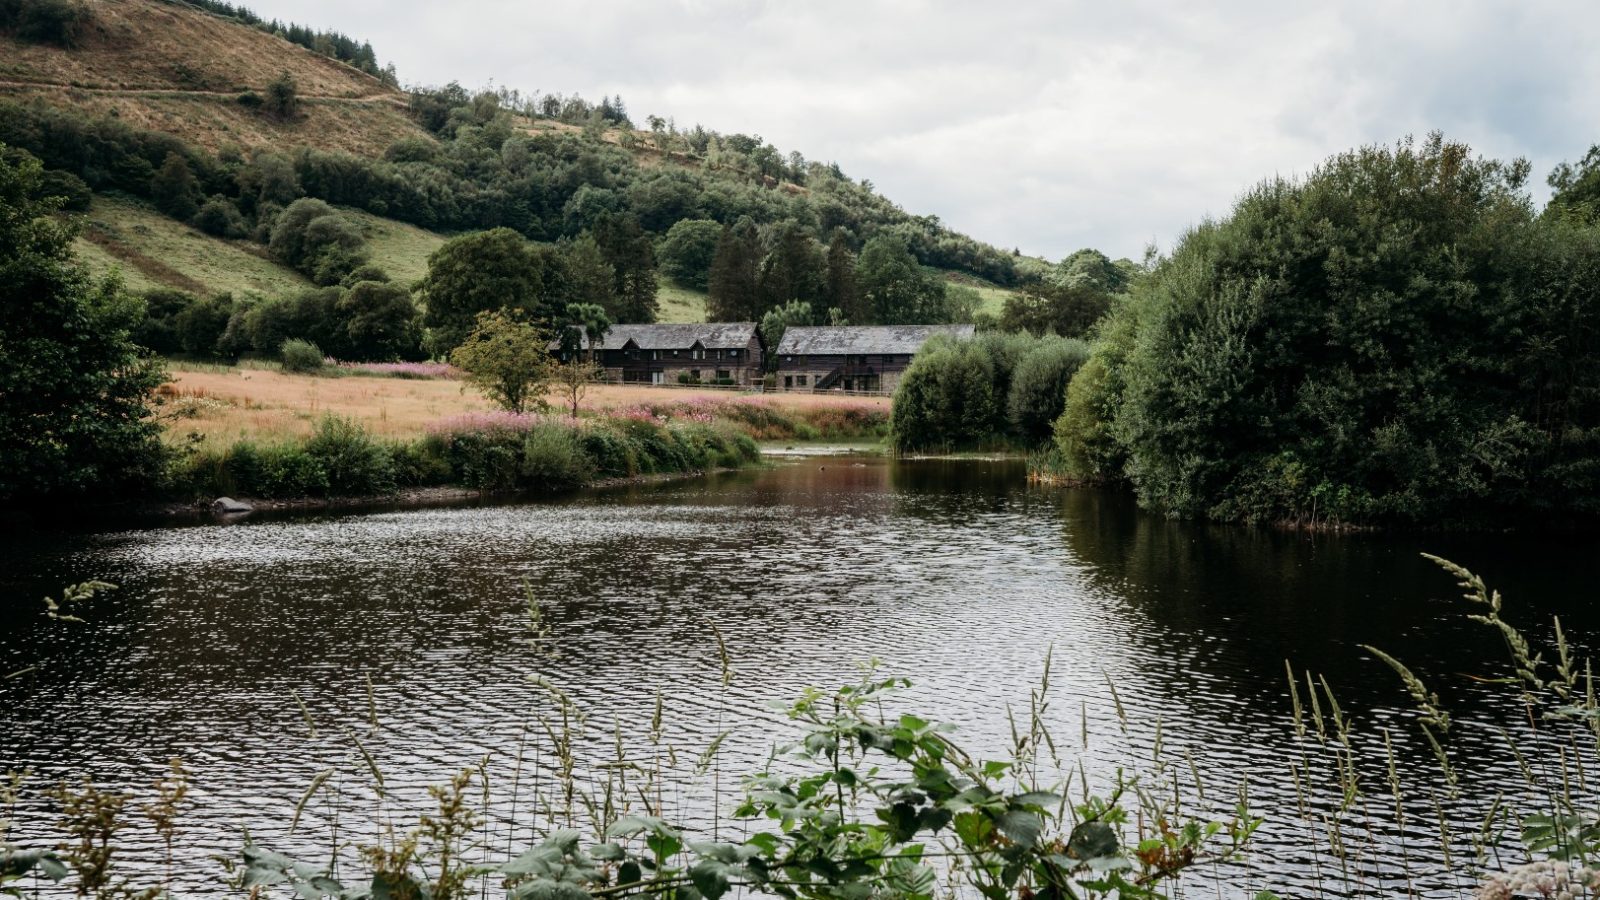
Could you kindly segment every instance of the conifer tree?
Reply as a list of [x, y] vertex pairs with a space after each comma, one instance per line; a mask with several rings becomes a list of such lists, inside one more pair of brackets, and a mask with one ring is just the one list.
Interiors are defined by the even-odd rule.
[[753, 321], [759, 318], [760, 297], [758, 280], [759, 242], [754, 224], [747, 218], [730, 227], [725, 227], [712, 263], [709, 283], [708, 318], [714, 321]]

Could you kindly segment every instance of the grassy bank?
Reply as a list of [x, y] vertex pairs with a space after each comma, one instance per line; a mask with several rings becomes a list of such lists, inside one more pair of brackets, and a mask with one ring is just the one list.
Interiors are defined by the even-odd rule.
[[311, 497], [383, 496], [402, 489], [454, 486], [494, 492], [559, 490], [579, 487], [602, 480], [736, 468], [756, 463], [761, 456], [753, 439], [725, 427], [703, 423], [672, 423], [626, 418], [585, 419], [506, 413], [477, 413], [441, 424], [414, 440], [376, 438], [352, 420], [325, 415], [307, 438], [269, 443], [243, 440], [224, 446], [200, 446], [178, 452], [169, 471], [165, 492], [177, 500], [202, 500], [221, 495], [268, 499]]

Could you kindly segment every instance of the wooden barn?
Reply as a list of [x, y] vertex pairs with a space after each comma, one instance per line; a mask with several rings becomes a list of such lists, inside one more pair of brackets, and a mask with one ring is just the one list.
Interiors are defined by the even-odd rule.
[[931, 326], [795, 326], [785, 331], [775, 352], [777, 359], [777, 389], [789, 391], [889, 393], [894, 391], [902, 374], [925, 343], [935, 335], [947, 335], [961, 340], [974, 337], [975, 327], [969, 324]]
[[700, 324], [615, 324], [594, 347], [596, 362], [603, 369], [607, 381], [641, 384], [673, 384], [690, 383], [747, 386], [760, 385], [765, 357], [756, 323], [704, 323]]

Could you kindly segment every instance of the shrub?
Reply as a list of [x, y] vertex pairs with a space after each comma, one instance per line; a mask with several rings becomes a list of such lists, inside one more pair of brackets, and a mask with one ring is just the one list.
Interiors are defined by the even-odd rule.
[[1088, 357], [1089, 347], [1083, 341], [1069, 339], [1047, 339], [1022, 358], [1013, 374], [1006, 407], [1007, 419], [1013, 433], [1032, 448], [1050, 438], [1053, 425], [1063, 410], [1068, 385], [1073, 375]]
[[283, 371], [293, 373], [314, 373], [320, 371], [325, 363], [325, 357], [322, 351], [314, 344], [302, 339], [294, 338], [283, 341], [279, 348], [279, 354]]
[[190, 304], [176, 316], [175, 325], [179, 345], [184, 353], [198, 357], [219, 357], [229, 355], [223, 341], [237, 306], [231, 294], [224, 293]]
[[587, 454], [575, 428], [558, 423], [547, 423], [536, 427], [528, 432], [524, 439], [520, 474], [525, 485], [538, 489], [556, 489], [576, 487], [585, 484], [594, 477], [595, 467]]
[[178, 321], [185, 311], [198, 302], [193, 296], [184, 292], [162, 288], [146, 292], [142, 298], [144, 306], [143, 314], [132, 330], [132, 339], [138, 344], [160, 354], [173, 354], [184, 350], [179, 334]]
[[194, 216], [191, 224], [201, 231], [211, 235], [228, 239], [237, 239], [245, 237], [248, 231], [243, 217], [233, 202], [221, 196], [213, 196], [204, 202]]
[[41, 173], [36, 194], [39, 199], [56, 198], [60, 203], [60, 208], [69, 211], [87, 211], [92, 205], [92, 192], [88, 184], [81, 178], [69, 172], [51, 169]]
[[52, 44], [71, 49], [79, 44], [87, 27], [94, 17], [91, 10], [84, 4], [75, 0], [4, 0], [0, 5], [0, 27], [9, 30], [24, 41]]
[[328, 415], [319, 420], [316, 430], [304, 446], [304, 453], [319, 463], [324, 476], [325, 489], [329, 494], [346, 495], [375, 495], [391, 491], [395, 485], [395, 470], [390, 449], [376, 441], [357, 423], [350, 419]]

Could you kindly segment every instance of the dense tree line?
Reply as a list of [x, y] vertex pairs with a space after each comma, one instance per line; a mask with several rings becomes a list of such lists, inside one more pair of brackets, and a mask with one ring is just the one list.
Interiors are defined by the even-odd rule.
[[1089, 346], [1080, 340], [1049, 335], [1041, 337], [1024, 334], [989, 332], [969, 341], [937, 336], [923, 347], [901, 379], [894, 398], [891, 427], [894, 444], [899, 450], [962, 449], [1013, 445], [1033, 450], [1049, 438], [1051, 425], [1062, 412], [1067, 384], [1089, 354]]
[[1468, 147], [1433, 136], [1423, 142], [1364, 148], [1334, 157], [1303, 180], [1268, 180], [1239, 200], [1229, 217], [1194, 228], [1142, 278], [1100, 327], [1092, 356], [1072, 381], [1056, 434], [1065, 465], [1076, 477], [1127, 482], [1147, 507], [1174, 515], [1230, 520], [1358, 523], [1479, 524], [1591, 517], [1600, 511], [1600, 232], [1585, 212], [1599, 152], [1551, 177], [1557, 195], [1538, 216], [1525, 190], [1528, 165], [1475, 158]]

